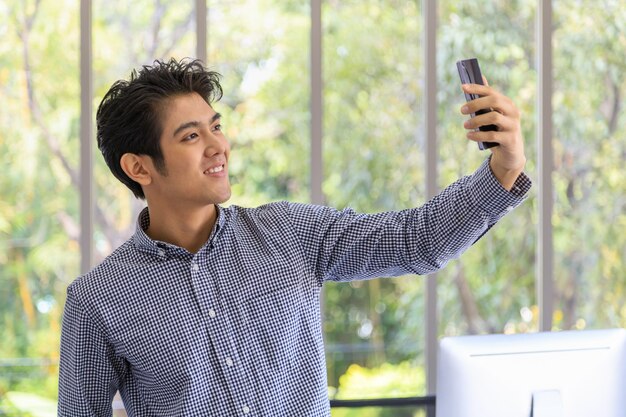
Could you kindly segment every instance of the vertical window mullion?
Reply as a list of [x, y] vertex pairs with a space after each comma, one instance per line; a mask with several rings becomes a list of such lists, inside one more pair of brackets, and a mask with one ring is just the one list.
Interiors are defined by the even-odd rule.
[[552, 317], [554, 306], [553, 230], [551, 221], [553, 209], [553, 185], [552, 181], [553, 165], [553, 153], [552, 134], [553, 130], [552, 107], [553, 80], [552, 57], [552, 0], [546, 1], [538, 0], [537, 33], [538, 46], [537, 51], [538, 73], [537, 134], [538, 182], [538, 207], [539, 213], [538, 230], [536, 288], [539, 311], [539, 331], [550, 331], [552, 326]]
[[93, 266], [93, 242], [94, 220], [93, 165], [93, 128], [92, 115], [93, 111], [92, 104], [93, 93], [92, 72], [92, 4], [90, 0], [81, 0], [80, 7], [80, 102], [81, 109], [80, 114], [80, 228], [80, 270], [81, 274], [87, 273]]
[[310, 53], [310, 112], [311, 116], [310, 159], [311, 166], [310, 170], [310, 201], [314, 204], [323, 204], [325, 200], [322, 191], [323, 169], [322, 142], [323, 129], [322, 96], [323, 83], [322, 74], [322, 39], [321, 4], [322, 0], [311, 0], [310, 6], [311, 10]]
[[207, 55], [208, 51], [207, 40], [207, 0], [196, 0], [195, 5], [196, 31], [196, 58], [202, 61], [207, 66]]
[[[424, 74], [424, 127], [426, 182], [426, 194], [429, 199], [435, 196], [438, 190], [437, 165], [438, 158], [436, 130], [437, 118], [437, 101], [436, 53], [437, 7], [436, 0], [423, 0], [423, 24], [425, 29], [424, 38], [424, 61], [425, 65]], [[438, 320], [437, 315], [437, 285], [436, 274], [430, 274], [426, 279], [426, 292], [425, 333], [426, 345], [425, 349], [427, 378], [427, 391], [429, 395], [434, 394], [436, 389], [437, 337]]]

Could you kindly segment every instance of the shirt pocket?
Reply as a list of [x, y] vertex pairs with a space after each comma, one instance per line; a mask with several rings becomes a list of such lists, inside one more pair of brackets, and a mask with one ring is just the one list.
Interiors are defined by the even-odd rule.
[[240, 311], [245, 327], [245, 342], [249, 349], [247, 349], [248, 360], [259, 368], [276, 373], [281, 373], [293, 369], [299, 358], [303, 356], [304, 341], [307, 337], [306, 330], [309, 326], [308, 307], [311, 301], [306, 298], [313, 296], [313, 290], [307, 291], [300, 285], [292, 285], [243, 302], [240, 306]]

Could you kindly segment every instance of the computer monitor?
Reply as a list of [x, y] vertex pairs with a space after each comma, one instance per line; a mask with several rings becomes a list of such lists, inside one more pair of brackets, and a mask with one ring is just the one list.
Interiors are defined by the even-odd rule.
[[440, 344], [437, 376], [436, 417], [626, 417], [626, 329], [601, 330], [570, 331], [509, 335], [488, 335], [449, 337], [441, 340]]

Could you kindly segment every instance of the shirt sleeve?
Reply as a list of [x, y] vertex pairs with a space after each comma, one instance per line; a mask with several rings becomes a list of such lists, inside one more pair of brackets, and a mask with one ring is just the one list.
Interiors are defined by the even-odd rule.
[[511, 191], [505, 190], [492, 173], [487, 159], [474, 174], [460, 179], [448, 187], [421, 207], [399, 211], [370, 214], [360, 214], [349, 208], [340, 211], [326, 207], [289, 203], [289, 216], [305, 257], [309, 262], [320, 285], [326, 280], [343, 281], [409, 274], [428, 274], [445, 266], [450, 260], [458, 257], [484, 234], [503, 216], [522, 202], [531, 186], [531, 181], [525, 174], [521, 174]]
[[68, 289], [62, 325], [60, 361], [58, 416], [112, 416], [112, 401], [119, 384], [120, 377], [124, 369], [123, 361], [115, 356], [113, 349], [104, 333], [86, 313], [70, 287]]

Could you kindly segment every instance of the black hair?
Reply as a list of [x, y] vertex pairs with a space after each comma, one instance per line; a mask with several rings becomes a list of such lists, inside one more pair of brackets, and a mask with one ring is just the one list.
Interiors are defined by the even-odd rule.
[[167, 99], [183, 94], [197, 93], [209, 104], [222, 98], [222, 89], [219, 82], [220, 74], [206, 69], [199, 60], [187, 58], [178, 61], [173, 58], [168, 61], [155, 60], [153, 65], [144, 65], [139, 72], [132, 70], [129, 80], [119, 80], [113, 84], [100, 103], [96, 114], [97, 140], [98, 146], [112, 174], [129, 188], [137, 198], [146, 199], [141, 185], [128, 177], [121, 167], [120, 160], [125, 153], [150, 156], [161, 174], [166, 175], [167, 171], [160, 144], [164, 105]]

